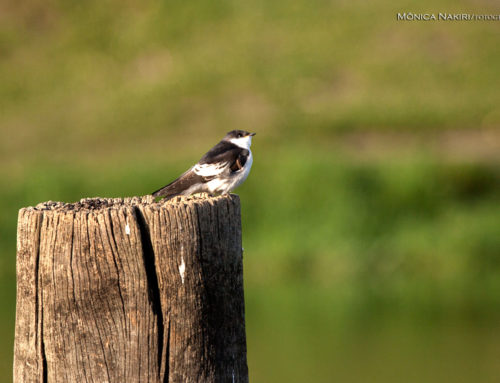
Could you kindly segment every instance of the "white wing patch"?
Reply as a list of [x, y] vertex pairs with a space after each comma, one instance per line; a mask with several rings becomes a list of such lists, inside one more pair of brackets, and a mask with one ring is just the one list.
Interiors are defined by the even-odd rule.
[[193, 167], [193, 171], [198, 175], [204, 177], [211, 177], [220, 175], [227, 168], [228, 164], [227, 162], [219, 162], [221, 163], [205, 164], [197, 164]]

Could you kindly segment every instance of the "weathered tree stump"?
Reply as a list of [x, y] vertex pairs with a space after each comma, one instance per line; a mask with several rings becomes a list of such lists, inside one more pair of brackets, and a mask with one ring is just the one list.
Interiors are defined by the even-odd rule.
[[17, 300], [14, 369], [14, 382], [248, 382], [244, 314], [240, 206], [238, 196], [217, 197], [178, 197], [172, 200], [155, 202], [151, 196], [120, 199], [85, 199], [73, 204], [48, 202], [19, 210], [17, 247]]

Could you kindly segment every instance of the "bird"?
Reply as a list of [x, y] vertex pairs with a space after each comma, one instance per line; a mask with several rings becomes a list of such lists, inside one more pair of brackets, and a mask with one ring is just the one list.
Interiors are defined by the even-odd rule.
[[225, 135], [223, 139], [205, 154], [201, 158], [197, 163], [169, 184], [152, 193], [153, 197], [162, 197], [168, 199], [178, 195], [191, 195], [197, 193], [205, 192], [211, 195], [224, 195], [230, 193], [245, 181], [249, 174], [253, 161], [253, 157], [250, 148], [253, 136], [257, 133], [252, 133], [242, 130], [232, 130]]

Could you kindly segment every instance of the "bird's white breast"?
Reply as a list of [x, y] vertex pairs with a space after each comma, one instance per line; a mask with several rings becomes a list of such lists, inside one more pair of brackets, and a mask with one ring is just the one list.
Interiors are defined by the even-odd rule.
[[241, 183], [245, 181], [248, 176], [252, 166], [253, 162], [253, 156], [251, 151], [249, 149], [249, 155], [245, 164], [241, 170], [239, 170], [243, 173], [237, 175], [235, 178], [236, 178], [236, 183], [233, 189], [240, 185]]
[[233, 173], [229, 176], [225, 176], [217, 177], [210, 181], [206, 185], [207, 191], [210, 193], [220, 193], [225, 194], [229, 193], [235, 189], [245, 181], [250, 171], [253, 161], [253, 157], [251, 151], [250, 151], [245, 164], [242, 169], [238, 171]]

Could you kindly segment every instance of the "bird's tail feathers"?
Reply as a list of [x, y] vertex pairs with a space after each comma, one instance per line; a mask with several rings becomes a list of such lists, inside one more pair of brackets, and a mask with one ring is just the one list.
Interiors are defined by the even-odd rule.
[[182, 193], [182, 191], [178, 186], [178, 180], [176, 180], [152, 193], [153, 197], [158, 197], [171, 198], [176, 196]]
[[178, 178], [172, 182], [151, 194], [155, 197], [161, 197], [170, 198], [187, 192], [190, 187], [197, 183], [203, 182], [204, 178], [200, 176], [195, 173], [190, 169]]

